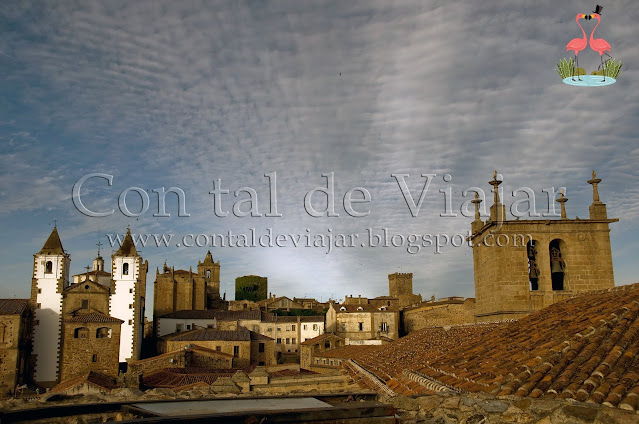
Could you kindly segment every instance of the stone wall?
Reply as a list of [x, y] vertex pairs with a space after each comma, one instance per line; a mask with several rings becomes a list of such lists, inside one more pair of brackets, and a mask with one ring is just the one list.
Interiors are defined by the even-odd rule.
[[440, 302], [430, 302], [424, 303], [414, 308], [403, 310], [403, 323], [405, 332], [410, 333], [428, 327], [475, 323], [475, 299], [470, 298], [465, 300], [455, 300]]
[[639, 422], [639, 414], [629, 411], [599, 405], [591, 403], [585, 403], [562, 400], [547, 400], [528, 398], [504, 397], [499, 398], [478, 394], [438, 394], [418, 397], [408, 397], [401, 395], [390, 397], [381, 397], [381, 401], [390, 403], [395, 407], [401, 423], [434, 423], [441, 424], [456, 423], [477, 424], [500, 423], [568, 424], [581, 423], [629, 424]]
[[[63, 323], [62, 355], [60, 377], [60, 382], [87, 371], [95, 371], [110, 376], [117, 377], [119, 364], [120, 328], [120, 323], [94, 323], [67, 322]], [[105, 332], [111, 332], [109, 337], [97, 337], [99, 329], [109, 329]], [[78, 334], [76, 338], [76, 330], [81, 328]]]
[[24, 340], [26, 340], [26, 324], [21, 315], [0, 315], [0, 397], [4, 396], [14, 391], [15, 386], [21, 382], [22, 374], [25, 370], [26, 362]]

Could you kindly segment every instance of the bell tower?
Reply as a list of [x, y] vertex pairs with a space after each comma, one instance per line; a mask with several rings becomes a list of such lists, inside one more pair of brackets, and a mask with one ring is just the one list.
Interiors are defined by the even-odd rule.
[[207, 307], [210, 308], [214, 301], [220, 299], [220, 261], [215, 262], [210, 251], [208, 251], [203, 261], [198, 261], [197, 269], [198, 271], [198, 275], [204, 278], [206, 286]]
[[34, 255], [34, 261], [31, 290], [30, 304], [34, 314], [33, 339], [33, 352], [32, 356], [34, 373], [33, 378], [36, 383], [44, 387], [51, 387], [57, 382], [58, 378], [60, 351], [60, 340], [62, 305], [62, 293], [69, 285], [70, 255], [64, 251], [56, 226], [54, 226], [53, 230], [40, 251]]

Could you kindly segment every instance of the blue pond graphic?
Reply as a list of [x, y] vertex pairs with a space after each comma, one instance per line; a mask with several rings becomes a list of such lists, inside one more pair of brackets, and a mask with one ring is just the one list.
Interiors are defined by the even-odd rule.
[[572, 77], [568, 77], [563, 79], [563, 83], [574, 86], [587, 87], [593, 87], [609, 85], [616, 83], [616, 78], [606, 77], [604, 82], [603, 80], [603, 76], [599, 75], [581, 75], [580, 77], [583, 81], [579, 81], [576, 75], [573, 82]]

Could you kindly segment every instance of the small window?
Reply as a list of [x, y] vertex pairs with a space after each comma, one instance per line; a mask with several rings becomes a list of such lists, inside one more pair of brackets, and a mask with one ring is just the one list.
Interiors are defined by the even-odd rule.
[[82, 301], [81, 308], [84, 309], [88, 309], [89, 305], [89, 303], [88, 299], [82, 299]]
[[254, 325], [253, 327], [253, 331], [255, 332], [259, 332], [259, 327], [258, 325]]
[[176, 324], [176, 332], [180, 332], [183, 331], [183, 324]]
[[282, 343], [282, 339], [281, 338], [277, 338], [276, 341], [277, 344], [281, 344]]
[[388, 332], [388, 324], [385, 322], [384, 321], [381, 325], [381, 331], [384, 332]]
[[318, 326], [317, 324], [313, 324], [313, 331], [317, 331], [318, 330]]
[[233, 351], [233, 353], [234, 357], [238, 357], [240, 353], [240, 346], [234, 346]]
[[292, 344], [296, 344], [296, 338], [292, 338], [291, 341]]
[[92, 357], [92, 362], [94, 362], [94, 363], [98, 361], [98, 356], [97, 354], [93, 354]]
[[111, 338], [111, 329], [107, 327], [101, 327], [96, 330], [96, 338], [100, 339], [101, 338]]
[[128, 325], [132, 325], [133, 323], [133, 321], [132, 320], [128, 320]]
[[346, 307], [342, 306], [341, 308], [340, 306], [340, 311], [346, 311]]
[[363, 322], [359, 322], [359, 331], [363, 331]]
[[42, 289], [38, 289], [38, 294], [41, 294], [42, 293]]
[[328, 341], [325, 341], [324, 348], [326, 349], [330, 349], [331, 345], [330, 347], [330, 341], [326, 340]]
[[122, 270], [122, 275], [128, 275], [129, 273], [129, 264], [124, 262]]
[[129, 288], [129, 293], [131, 293], [132, 295], [133, 291], [133, 288], [131, 288], [130, 290]]
[[292, 325], [291, 328], [292, 331], [296, 331], [296, 325]]
[[88, 335], [89, 329], [85, 327], [79, 327], [74, 330], [74, 338], [85, 339], [89, 338], [88, 337]]
[[41, 303], [37, 303], [36, 307], [37, 309], [41, 309]]
[[345, 323], [341, 323], [341, 329], [342, 331], [346, 331], [346, 325]]
[[133, 309], [133, 304], [129, 304], [129, 309]]
[[286, 338], [285, 341], [286, 344], [290, 344], [290, 338]]
[[360, 306], [356, 309], [359, 311], [363, 311], [363, 307]]
[[258, 352], [262, 353], [265, 352], [265, 344], [263, 343], [259, 343], [258, 348]]
[[209, 278], [211, 278], [211, 272], [212, 271], [208, 270], [206, 272], [206, 276], [207, 280]]
[[221, 346], [216, 346], [215, 350], [219, 352], [221, 351]]
[[307, 325], [303, 325], [303, 329], [306, 330], [307, 330]]
[[214, 328], [213, 324], [207, 324], [207, 328], [211, 329]]
[[51, 274], [52, 272], [53, 265], [51, 261], [47, 261], [45, 267], [45, 273], [47, 274]]
[[191, 329], [191, 325], [187, 324], [186, 327], [187, 330], [190, 330]]
[[387, 301], [387, 306], [391, 306], [391, 301]]
[[281, 329], [281, 327], [277, 327], [277, 331], [279, 332], [283, 331]]
[[260, 366], [264, 366], [265, 364], [265, 362], [263, 361], [259, 361], [258, 365]]
[[289, 325], [286, 326], [286, 331], [291, 331], [291, 326]]

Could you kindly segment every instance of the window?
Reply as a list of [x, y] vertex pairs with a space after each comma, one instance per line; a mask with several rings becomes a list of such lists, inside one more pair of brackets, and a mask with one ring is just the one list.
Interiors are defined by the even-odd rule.
[[559, 291], [564, 290], [564, 275], [566, 264], [562, 256], [562, 241], [559, 239], [554, 239], [549, 243], [550, 262], [552, 289], [554, 291]]
[[387, 301], [387, 306], [391, 306], [391, 301]]
[[88, 299], [82, 299], [81, 308], [84, 309], [88, 309], [89, 305], [89, 303]]
[[279, 332], [283, 331], [281, 329], [281, 327], [277, 327], [277, 331]]
[[341, 323], [341, 331], [346, 331], [346, 325], [345, 323]]
[[219, 352], [220, 350], [221, 352], [221, 346], [216, 346], [215, 350]]
[[133, 325], [133, 320], [128, 320], [128, 325]]
[[93, 354], [92, 357], [92, 362], [94, 362], [94, 363], [98, 361], [98, 357], [97, 354]]
[[180, 332], [183, 331], [183, 324], [176, 324], [176, 332]]
[[234, 346], [233, 349], [233, 353], [234, 357], [238, 357], [240, 353], [240, 346]]
[[384, 321], [381, 325], [381, 332], [388, 332], [388, 324], [385, 322]]
[[286, 344], [290, 344], [290, 338], [286, 338], [285, 341]]
[[291, 331], [296, 331], [296, 325], [292, 325], [291, 327]]
[[292, 344], [296, 344], [296, 338], [292, 338], [291, 341]]
[[41, 309], [41, 303], [37, 303], [36, 307], [37, 309]]
[[359, 322], [359, 331], [363, 331], [363, 322]]
[[253, 331], [255, 332], [259, 332], [259, 327], [258, 325], [254, 325], [253, 327]]
[[325, 341], [324, 348], [326, 349], [330, 349], [331, 345], [330, 347], [330, 341], [326, 340], [328, 341]]
[[211, 329], [214, 328], [213, 324], [207, 324], [207, 328]]
[[303, 325], [303, 330], [307, 330], [307, 325]]
[[281, 338], [277, 338], [276, 341], [277, 344], [281, 344], [282, 343], [282, 339]]
[[128, 275], [129, 273], [129, 264], [127, 263], [125, 263], [123, 264], [122, 275]]
[[52, 273], [52, 269], [53, 265], [51, 261], [47, 261], [45, 267], [45, 274], [50, 274]]
[[243, 305], [243, 309], [247, 309], [248, 306], [245, 302]]
[[85, 327], [79, 327], [74, 330], [74, 338], [79, 338], [84, 339], [88, 338], [89, 329]]
[[286, 326], [286, 331], [291, 331], [291, 326], [289, 325]]
[[111, 329], [107, 327], [101, 327], [96, 330], [96, 338], [111, 338]]
[[340, 306], [340, 311], [346, 311], [346, 307], [342, 306], [341, 308]]
[[265, 364], [265, 362], [263, 361], [259, 361], [258, 365], [260, 366], [264, 366]]
[[259, 343], [258, 348], [258, 352], [262, 353], [265, 352], [265, 344], [263, 343]]
[[129, 293], [131, 293], [132, 295], [133, 291], [133, 288], [131, 288], [130, 290], [129, 288]]
[[190, 330], [191, 329], [191, 325], [187, 324], [186, 326], [186, 330]]
[[317, 331], [318, 330], [318, 326], [317, 324], [313, 324], [313, 331]]
[[42, 289], [38, 289], [38, 294], [41, 294], [42, 293]]
[[272, 327], [268, 327], [267, 331], [270, 332], [274, 331], [273, 330], [273, 328]]
[[534, 240], [530, 240], [527, 244], [527, 255], [529, 276], [530, 290], [533, 291], [538, 291], [538, 282], [540, 274], [539, 267], [538, 269], [536, 256], [537, 254], [537, 242]]
[[206, 278], [211, 278], [211, 272], [212, 271], [208, 270], [206, 272]]

